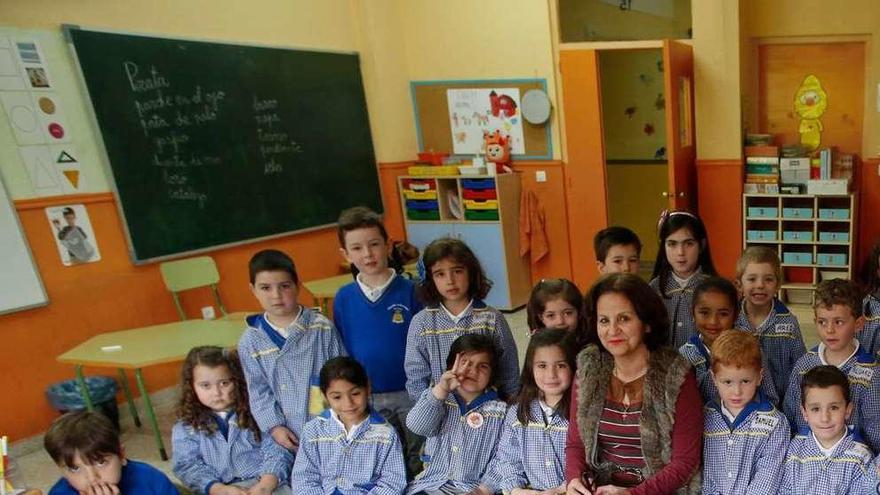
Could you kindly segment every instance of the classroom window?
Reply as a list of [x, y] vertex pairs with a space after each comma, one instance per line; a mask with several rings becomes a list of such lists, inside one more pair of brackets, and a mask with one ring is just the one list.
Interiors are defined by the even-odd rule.
[[692, 39], [691, 0], [558, 0], [558, 12], [561, 42], [566, 43], [590, 41], [657, 40], [664, 39]]

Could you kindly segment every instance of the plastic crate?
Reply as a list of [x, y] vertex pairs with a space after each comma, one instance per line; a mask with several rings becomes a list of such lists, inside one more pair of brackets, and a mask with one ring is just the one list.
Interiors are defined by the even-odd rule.
[[440, 220], [440, 215], [439, 210], [415, 210], [407, 209], [407, 217], [409, 220], [422, 221], [436, 221]]
[[432, 179], [402, 179], [401, 183], [403, 188], [408, 189], [415, 191], [419, 191], [436, 190], [436, 181]]
[[747, 207], [747, 216], [754, 218], [774, 218], [778, 217], [779, 210], [775, 207]]
[[487, 221], [498, 221], [499, 217], [498, 210], [465, 210], [465, 216], [466, 220]]
[[816, 256], [818, 265], [827, 266], [846, 266], [847, 262], [847, 255], [842, 253], [818, 253]]
[[802, 218], [807, 219], [812, 218], [813, 214], [812, 208], [783, 208], [783, 218]]
[[438, 200], [406, 200], [406, 208], [413, 210], [439, 210]]
[[497, 192], [495, 188], [491, 189], [477, 190], [464, 188], [462, 192], [463, 199], [478, 200], [497, 199]]
[[849, 232], [819, 232], [819, 241], [824, 242], [839, 242], [844, 243], [849, 242]]
[[813, 264], [813, 257], [812, 253], [792, 252], [783, 253], [783, 263], [787, 264], [808, 265]]
[[409, 190], [404, 190], [404, 195], [406, 199], [419, 200], [436, 200], [438, 196], [436, 190], [419, 191]]
[[777, 237], [777, 232], [774, 230], [747, 230], [747, 241], [775, 241]]
[[463, 179], [461, 182], [462, 187], [466, 189], [480, 190], [489, 189], [495, 189], [495, 179]]
[[475, 200], [471, 200], [465, 199], [464, 204], [465, 208], [469, 210], [498, 210], [498, 200], [485, 200], [479, 201]]
[[830, 208], [819, 208], [819, 218], [824, 219], [843, 219], [841, 220], [849, 219], [850, 215], [850, 209]]

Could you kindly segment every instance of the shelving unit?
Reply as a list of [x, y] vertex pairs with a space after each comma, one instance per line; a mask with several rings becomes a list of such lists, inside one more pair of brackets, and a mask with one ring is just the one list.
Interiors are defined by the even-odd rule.
[[514, 173], [495, 176], [402, 176], [398, 178], [399, 191], [408, 241], [418, 247], [421, 253], [434, 238], [455, 237], [464, 241], [475, 253], [493, 286], [485, 302], [499, 309], [510, 310], [526, 305], [531, 288], [530, 266], [527, 258], [520, 257], [518, 230], [521, 185], [519, 176]]
[[810, 303], [816, 286], [822, 280], [832, 278], [852, 278], [852, 267], [855, 241], [856, 209], [857, 202], [854, 194], [839, 196], [743, 194], [743, 248], [755, 245], [764, 245], [774, 248], [780, 257], [783, 270], [783, 276], [779, 297], [787, 301]]

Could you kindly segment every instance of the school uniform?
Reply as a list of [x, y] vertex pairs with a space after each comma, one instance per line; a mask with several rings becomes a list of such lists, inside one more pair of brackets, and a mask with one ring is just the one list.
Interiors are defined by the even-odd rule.
[[682, 284], [671, 272], [661, 292], [659, 277], [652, 279], [649, 284], [660, 296], [667, 310], [670, 323], [670, 329], [668, 338], [669, 345], [676, 349], [680, 348], [690, 337], [698, 334], [693, 314], [693, 295], [696, 288], [707, 276], [698, 269], [695, 273]]
[[[861, 349], [857, 340], [854, 354], [837, 367], [846, 375], [849, 381], [850, 399], [853, 405], [853, 412], [848, 421], [872, 449], [880, 448], [880, 370], [874, 357]], [[825, 344], [819, 344], [798, 360], [792, 372], [784, 402], [784, 410], [793, 428], [799, 430], [807, 426], [801, 411], [801, 384], [804, 373], [815, 367], [828, 364], [824, 359]]]
[[507, 406], [494, 391], [488, 391], [467, 404], [453, 392], [444, 400], [437, 400], [429, 389], [424, 391], [407, 418], [407, 426], [417, 434], [428, 437], [426, 451], [432, 453], [426, 460], [426, 467], [407, 488], [407, 495], [422, 493], [465, 493], [479, 486], [487, 476], [503, 429]]
[[872, 455], [868, 446], [862, 442], [860, 436], [850, 428], [837, 445], [828, 453], [823, 451], [809, 428], [804, 428], [790, 442], [784, 468], [784, 476], [778, 493], [782, 495], [811, 494], [834, 495], [854, 494], [863, 493], [866, 475], [871, 463]]
[[258, 480], [263, 474], [271, 474], [277, 476], [279, 488], [286, 484], [293, 460], [293, 455], [275, 442], [268, 433], [263, 433], [259, 441], [251, 430], [239, 428], [238, 417], [234, 412], [225, 416], [213, 414], [218, 429], [212, 433], [197, 429], [181, 421], [176, 422], [172, 430], [172, 468], [176, 476], [190, 489], [199, 493], [209, 493], [211, 486], [216, 483], [231, 484], [251, 480]]
[[268, 322], [263, 314], [249, 316], [246, 321], [248, 325], [239, 342], [238, 351], [247, 382], [251, 412], [262, 431], [267, 432], [279, 425], [286, 426], [299, 438], [306, 421], [323, 410], [323, 404], [318, 386], [320, 369], [326, 361], [336, 356], [347, 355], [336, 329], [328, 319], [313, 309], [301, 308], [300, 315], [285, 329], [289, 334], [286, 338]]
[[508, 409], [504, 422], [504, 428], [486, 485], [497, 491], [507, 494], [517, 488], [527, 488], [540, 491], [558, 487], [565, 482], [565, 446], [569, 421], [556, 411], [549, 408], [539, 400], [534, 400], [529, 406], [530, 421], [524, 425], [517, 417], [519, 406], [513, 406]]
[[703, 495], [776, 494], [784, 471], [783, 466], [790, 437], [790, 429], [786, 417], [759, 393], [734, 419], [718, 400], [714, 400], [704, 408], [705, 423], [703, 447]]
[[867, 495], [875, 495], [880, 494], [880, 455], [877, 455], [870, 464], [867, 469], [867, 474], [864, 479], [862, 494]]
[[[700, 335], [694, 335], [684, 345], [679, 348], [679, 352], [693, 366], [704, 405], [720, 399], [718, 391], [710, 372], [711, 368], [710, 352], [704, 343]], [[762, 377], [759, 390], [768, 401], [775, 406], [780, 404], [774, 382], [766, 362], [762, 355]]]
[[[179, 491], [171, 482], [166, 475], [153, 466], [142, 462], [128, 460], [121, 470], [121, 477], [117, 485], [121, 494], [156, 495], [179, 495]], [[79, 495], [78, 490], [74, 489], [66, 479], [62, 478], [49, 490], [48, 495]]]
[[459, 337], [466, 334], [478, 334], [491, 336], [501, 352], [499, 367], [501, 382], [500, 388], [506, 397], [514, 397], [519, 390], [519, 363], [516, 345], [505, 317], [496, 309], [486, 305], [483, 301], [475, 299], [460, 315], [451, 315], [444, 306], [427, 307], [413, 317], [408, 333], [405, 362], [405, 368], [407, 380], [406, 387], [412, 400], [418, 400], [423, 391], [436, 384], [446, 369], [446, 360], [453, 342]]
[[774, 378], [778, 398], [781, 403], [785, 401], [785, 394], [789, 386], [789, 378], [796, 361], [807, 352], [802, 336], [797, 318], [780, 300], [774, 299], [772, 308], [767, 318], [756, 328], [752, 327], [745, 310], [745, 301], [742, 301], [739, 315], [735, 323], [735, 328], [749, 331], [758, 338], [763, 358], [768, 365], [770, 373]]
[[863, 309], [865, 321], [863, 328], [856, 335], [864, 350], [868, 353], [876, 356], [880, 355], [880, 292], [874, 292], [865, 296], [863, 300]]
[[401, 495], [406, 486], [406, 476], [400, 440], [393, 426], [380, 415], [372, 411], [362, 423], [353, 426], [350, 432], [346, 432], [345, 427], [329, 408], [305, 425], [300, 449], [296, 458], [291, 476], [291, 485], [297, 495], [356, 495], [368, 493], [372, 495]]

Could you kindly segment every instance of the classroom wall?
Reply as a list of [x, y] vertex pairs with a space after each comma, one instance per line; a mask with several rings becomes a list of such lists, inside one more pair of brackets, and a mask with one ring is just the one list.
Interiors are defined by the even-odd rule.
[[[688, 38], [688, 31], [691, 26], [691, 0], [653, 0], [649, 2], [634, 2], [637, 8], [627, 11], [622, 11], [617, 3], [604, 0], [559, 0], [560, 24], [561, 38], [565, 42], [643, 39], [661, 39], [666, 38], [681, 39]], [[648, 4], [648, 9], [655, 8], [654, 13], [643, 11], [639, 8]]]
[[[89, 166], [90, 195], [30, 199], [32, 191], [14, 149], [9, 157], [10, 132], [5, 123], [0, 126], [0, 170], [7, 182], [51, 302], [46, 307], [0, 316], [0, 391], [0, 426], [14, 440], [41, 432], [55, 416], [42, 395], [47, 384], [72, 377], [73, 367], [55, 362], [55, 356], [97, 333], [172, 321], [177, 318], [171, 298], [162, 284], [157, 265], [133, 266], [128, 258], [121, 221], [106, 179], [102, 175], [95, 142], [79, 144], [97, 160]], [[238, 42], [352, 51], [360, 49], [360, 26], [354, 0], [261, 0], [245, 3], [233, 1], [176, 1], [132, 2], [58, 0], [50, 8], [35, 2], [12, 0], [3, 2], [3, 24], [22, 30], [56, 31], [61, 23], [76, 23], [84, 26]], [[247, 260], [258, 250], [269, 247], [284, 249], [297, 260], [301, 279], [308, 280], [338, 273], [340, 258], [327, 255], [328, 250], [335, 252], [337, 240], [332, 228], [280, 239], [212, 252], [221, 274], [220, 292], [229, 310], [251, 310], [257, 307], [249, 291], [246, 268]], [[44, 207], [78, 202], [86, 203], [102, 255], [102, 262], [66, 268], [62, 266], [45, 216]], [[84, 117], [85, 103], [72, 83], [61, 96], [72, 105], [78, 97], [81, 107], [65, 109], [73, 130], [83, 136], [91, 132]], [[177, 382], [178, 364], [148, 368], [144, 374], [150, 390], [165, 388]], [[200, 306], [211, 303], [209, 294], [188, 294], [183, 303], [192, 316]], [[73, 70], [63, 55], [49, 63], [61, 73]], [[370, 61], [376, 70], [384, 70], [388, 60], [380, 57]], [[369, 98], [381, 84], [365, 80]], [[110, 369], [86, 369], [87, 374], [116, 374]], [[60, 34], [47, 36], [48, 44], [60, 43]], [[300, 301], [311, 305], [311, 296], [301, 292]]]

